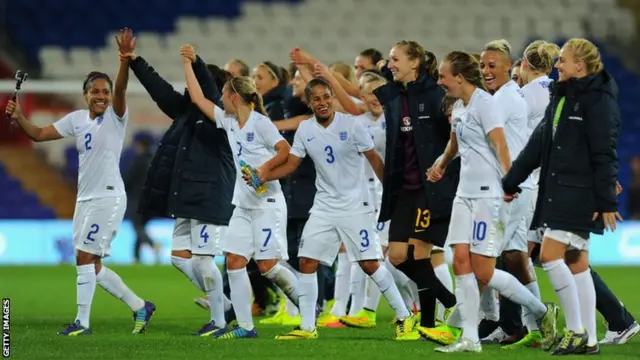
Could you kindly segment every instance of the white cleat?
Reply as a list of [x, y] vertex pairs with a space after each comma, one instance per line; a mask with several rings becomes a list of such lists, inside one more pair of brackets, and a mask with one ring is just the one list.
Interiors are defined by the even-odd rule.
[[447, 346], [439, 347], [435, 348], [436, 352], [448, 353], [461, 352], [474, 352], [478, 353], [482, 352], [482, 347], [480, 343], [474, 343], [470, 340], [466, 338], [460, 338], [459, 340]]
[[622, 331], [607, 331], [604, 338], [598, 343], [605, 345], [611, 344], [616, 344], [618, 345], [627, 343], [628, 341], [640, 332], [640, 326], [636, 320], [629, 328]]
[[493, 332], [486, 337], [479, 341], [483, 344], [501, 344], [501, 343], [509, 338], [509, 335], [505, 333], [501, 327], [497, 327]]
[[198, 306], [206, 310], [209, 310], [210, 308], [210, 304], [208, 298], [204, 297], [202, 298], [196, 298], [194, 299], [194, 303]]

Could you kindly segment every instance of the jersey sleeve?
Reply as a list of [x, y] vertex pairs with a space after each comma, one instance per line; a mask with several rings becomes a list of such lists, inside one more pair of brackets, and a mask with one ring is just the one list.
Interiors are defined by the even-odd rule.
[[299, 127], [297, 131], [295, 132], [293, 144], [289, 153], [301, 159], [305, 158], [307, 154], [306, 149], [304, 142], [303, 143], [304, 139], [302, 128], [303, 127]]
[[487, 101], [480, 104], [477, 109], [479, 114], [479, 120], [485, 134], [487, 134], [493, 130], [497, 128], [504, 127], [504, 116], [500, 110], [501, 107], [497, 103], [496, 101]]
[[230, 118], [228, 117], [227, 116], [223, 109], [216, 105], [214, 105], [214, 115], [216, 126], [225, 130], [229, 130], [229, 122]]
[[372, 139], [371, 134], [360, 122], [355, 122], [354, 126], [353, 135], [354, 143], [356, 148], [358, 152], [365, 152], [370, 150], [374, 148], [374, 144]]
[[266, 117], [261, 119], [257, 124], [258, 130], [266, 145], [273, 148], [279, 142], [284, 140], [284, 139], [274, 124]]
[[118, 124], [126, 126], [128, 124], [129, 118], [129, 110], [128, 105], [125, 110], [125, 112], [122, 117], [118, 116], [113, 108], [114, 107], [109, 107], [109, 111], [113, 117], [114, 119], [118, 120]]
[[53, 123], [53, 126], [59, 134], [63, 137], [71, 137], [75, 136], [74, 128], [73, 123], [73, 113], [69, 113], [62, 118], [57, 121]]

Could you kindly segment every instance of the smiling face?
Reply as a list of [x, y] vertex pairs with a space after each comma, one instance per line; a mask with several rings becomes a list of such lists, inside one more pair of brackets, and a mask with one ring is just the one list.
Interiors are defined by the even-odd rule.
[[368, 109], [374, 116], [380, 116], [383, 112], [383, 108], [375, 94], [373, 93], [375, 89], [383, 85], [383, 81], [373, 81], [366, 83], [363, 87], [361, 91], [362, 98]]
[[259, 65], [254, 69], [253, 74], [253, 78], [257, 91], [263, 96], [278, 85], [278, 81], [270, 72], [265, 65]]
[[565, 81], [571, 78], [579, 77], [584, 68], [584, 62], [577, 60], [574, 54], [570, 49], [563, 47], [560, 52], [560, 55], [555, 65], [555, 67], [558, 71], [560, 81]]
[[499, 51], [488, 50], [482, 52], [480, 66], [487, 88], [491, 91], [495, 91], [510, 80], [509, 73], [511, 65], [511, 61], [506, 58], [505, 54]]
[[103, 114], [110, 105], [111, 97], [111, 88], [108, 81], [103, 78], [98, 78], [88, 83], [88, 88], [84, 95], [86, 103], [91, 113], [95, 114], [98, 116]]
[[417, 73], [420, 63], [419, 59], [410, 59], [405, 50], [405, 45], [399, 45], [393, 47], [390, 52], [390, 57], [388, 67], [391, 72], [392, 72], [394, 80], [399, 82], [406, 83], [413, 81], [417, 78]]
[[372, 63], [372, 61], [371, 57], [359, 55], [355, 60], [354, 66], [356, 74], [356, 78], [360, 78], [360, 77], [364, 71], [370, 70], [375, 68], [375, 64]]
[[318, 122], [323, 123], [329, 120], [332, 116], [334, 112], [332, 107], [333, 101], [333, 95], [330, 88], [322, 84], [318, 84], [311, 88], [307, 96], [307, 102]]
[[439, 68], [438, 81], [438, 85], [442, 87], [445, 91], [447, 96], [455, 98], [461, 97], [462, 87], [462, 76], [458, 75], [454, 76], [452, 73], [450, 61], [443, 61]]

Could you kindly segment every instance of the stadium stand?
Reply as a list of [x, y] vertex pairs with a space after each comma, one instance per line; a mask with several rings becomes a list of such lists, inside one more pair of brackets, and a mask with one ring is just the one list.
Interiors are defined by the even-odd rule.
[[[636, 38], [638, 14], [625, 1], [603, 0], [394, 0], [394, 6], [389, 6], [388, 0], [271, 0], [253, 1], [231, 0], [150, 0], [143, 2], [116, 0], [101, 3], [101, 17], [109, 21], [97, 21], [90, 14], [93, 4], [83, 0], [68, 0], [63, 7], [55, 0], [23, 0], [8, 2], [7, 27], [13, 43], [40, 66], [44, 78], [74, 80], [82, 79], [89, 71], [97, 68], [111, 73], [115, 72], [113, 36], [120, 27], [129, 26], [136, 30], [139, 52], [170, 81], [184, 81], [177, 48], [184, 43], [194, 44], [202, 57], [208, 62], [221, 65], [234, 56], [240, 58], [251, 65], [267, 60], [283, 65], [288, 63], [288, 51], [297, 45], [327, 61], [352, 61], [357, 52], [365, 48], [374, 47], [386, 52], [399, 39], [416, 39], [439, 57], [454, 49], [478, 50], [486, 41], [505, 37], [514, 47], [514, 54], [520, 54], [530, 40], [540, 38], [559, 41], [571, 37], [588, 37], [601, 45], [608, 42], [627, 43]], [[608, 53], [603, 45], [605, 67], [615, 76], [620, 86], [620, 103], [623, 116], [623, 127], [620, 139], [620, 181], [625, 187], [629, 180], [629, 157], [640, 153], [635, 143], [640, 137], [640, 117], [634, 109], [640, 101], [640, 86], [637, 76], [625, 68], [617, 57]], [[55, 148], [67, 176], [72, 178], [77, 170], [77, 155], [68, 142]], [[123, 156], [123, 168], [130, 152], [126, 150]], [[50, 116], [40, 121], [50, 122], [54, 119]], [[52, 17], [57, 19], [54, 27], [51, 22]]]

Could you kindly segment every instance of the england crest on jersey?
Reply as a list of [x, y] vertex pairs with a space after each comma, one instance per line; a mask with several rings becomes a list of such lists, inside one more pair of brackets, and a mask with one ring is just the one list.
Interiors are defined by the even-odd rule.
[[248, 133], [247, 134], [247, 140], [248, 142], [252, 142], [254, 139], [254, 132], [250, 132]]
[[345, 141], [348, 140], [348, 133], [345, 131], [341, 131], [339, 134], [340, 139], [341, 141]]

